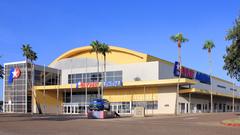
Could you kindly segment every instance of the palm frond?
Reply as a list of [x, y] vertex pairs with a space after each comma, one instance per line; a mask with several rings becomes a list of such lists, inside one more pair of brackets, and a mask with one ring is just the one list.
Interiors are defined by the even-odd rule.
[[203, 49], [206, 50], [210, 50], [211, 51], [215, 46], [214, 42], [211, 40], [206, 40], [203, 46]]
[[173, 35], [171, 36], [170, 39], [175, 42], [179, 42], [180, 41], [182, 43], [190, 41], [186, 38], [184, 37], [183, 36], [181, 33], [177, 33], [179, 34]]
[[101, 52], [103, 56], [106, 56], [106, 54], [111, 52], [110, 48], [107, 44], [103, 43], [102, 43], [100, 48], [100, 52]]

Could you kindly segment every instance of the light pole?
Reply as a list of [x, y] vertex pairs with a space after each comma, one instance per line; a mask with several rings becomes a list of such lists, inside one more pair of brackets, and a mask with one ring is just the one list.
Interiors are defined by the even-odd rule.
[[235, 85], [233, 80], [233, 84], [232, 88], [233, 86], [232, 91], [232, 112], [235, 112]]

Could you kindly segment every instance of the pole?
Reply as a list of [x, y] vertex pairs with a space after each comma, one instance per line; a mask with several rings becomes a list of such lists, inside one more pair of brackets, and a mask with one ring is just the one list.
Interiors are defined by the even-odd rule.
[[[99, 83], [99, 61], [98, 52], [96, 52], [97, 58], [97, 83]], [[100, 96], [100, 89], [99, 85], [97, 86], [98, 92], [98, 99]]]
[[212, 53], [208, 52], [209, 56], [209, 63], [210, 77], [210, 84], [211, 82], [210, 87], [210, 99], [211, 97], [210, 101], [211, 99], [210, 104], [210, 112], [213, 113], [213, 93], [212, 80], [212, 67], [211, 54]]
[[[86, 86], [85, 89], [85, 113], [87, 116], [87, 98], [88, 94], [87, 96], [87, 90], [88, 90]], [[87, 82], [87, 71], [88, 73], [87, 68], [88, 67], [87, 64], [88, 66], [87, 61], [87, 56], [85, 61], [86, 63], [85, 62], [86, 67], [85, 65], [86, 69], [85, 78], [85, 82]], [[83, 80], [83, 79], [82, 78], [82, 80]]]
[[179, 73], [177, 87], [176, 97], [175, 110], [175, 115], [179, 115], [178, 114], [179, 109], [178, 111], [179, 106], [178, 108], [179, 104], [178, 106], [179, 91], [180, 84], [178, 83], [180, 83], [181, 75], [181, 68], [182, 70], [181, 66], [182, 68], [181, 59], [181, 48], [182, 47], [178, 46], [178, 57], [179, 69]]
[[71, 105], [70, 109], [71, 113], [70, 111], [71, 115], [73, 110], [71, 109], [73, 109], [72, 102], [72, 84], [73, 80], [71, 79], [73, 79], [72, 68], [72, 60], [71, 58], [70, 64], [70, 68], [71, 78], [70, 91], [70, 103], [71, 103], [70, 107]]
[[[26, 72], [25, 70], [26, 74], [26, 78], [25, 76], [26, 81], [25, 86], [25, 113], [27, 113], [27, 99], [28, 85], [28, 79], [29, 81], [28, 74], [28, 62], [26, 57]], [[14, 87], [14, 91], [16, 89], [15, 86], [14, 82], [13, 80]], [[15, 91], [14, 94], [15, 96]], [[11, 104], [11, 106], [12, 106], [12, 105]], [[13, 106], [14, 106], [14, 105], [13, 104]], [[14, 107], [13, 108], [14, 110]], [[12, 110], [11, 109], [11, 111], [12, 111]]]
[[57, 116], [59, 113], [59, 88], [60, 82], [59, 73], [59, 69], [57, 72], [57, 86], [58, 84], [57, 89]]
[[145, 93], [146, 91], [146, 86], [144, 86], [144, 113], [145, 115], [146, 105]]
[[104, 69], [104, 65], [100, 66], [102, 67], [101, 80], [101, 97], [103, 100], [103, 84], [105, 80], [104, 79], [104, 75], [103, 71], [104, 73], [103, 67]]
[[44, 97], [44, 112], [46, 112], [46, 96], [45, 98], [46, 94], [45, 86], [46, 84], [46, 77], [45, 79], [46, 75], [46, 70], [45, 72], [46, 68], [45, 70], [45, 63], [44, 66], [44, 95], [43, 93]]
[[[33, 86], [34, 86], [34, 65], [32, 62], [32, 68], [31, 66], [32, 70], [31, 72], [32, 76], [31, 81], [31, 85], [32, 93], [31, 91], [32, 97], [33, 98], [36, 100], [35, 97]], [[32, 110], [31, 114], [33, 114], [33, 108], [34, 110], [33, 104], [32, 102]], [[34, 102], [36, 103], [36, 101]], [[33, 99], [32, 100], [33, 102]]]
[[233, 90], [232, 95], [233, 93], [232, 98], [232, 112], [235, 112], [235, 85], [233, 81]]

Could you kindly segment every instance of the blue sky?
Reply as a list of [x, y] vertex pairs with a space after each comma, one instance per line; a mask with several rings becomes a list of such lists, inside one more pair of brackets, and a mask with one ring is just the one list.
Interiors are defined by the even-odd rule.
[[[92, 41], [97, 39], [111, 45], [114, 45], [131, 49], [149, 54], [171, 61], [177, 61], [177, 46], [168, 37], [181, 31], [190, 41], [182, 46], [182, 57], [183, 65], [208, 73], [208, 67], [207, 52], [202, 50], [202, 45], [206, 39], [210, 39], [214, 41], [217, 47], [212, 51], [213, 59], [213, 74], [224, 79], [231, 80], [223, 69], [223, 58], [226, 46], [230, 43], [224, 40], [227, 31], [233, 24], [234, 20], [240, 13], [240, 0], [200, 0], [196, 1], [190, 0], [183, 0], [179, 1], [175, 0], [169, 1], [165, 0], [130, 0], [100, 0], [87, 0], [83, 1], [79, 0], [14, 0], [0, 0], [0, 54], [3, 58], [0, 58], [0, 63], [22, 60], [24, 59], [20, 49], [22, 44], [29, 43], [38, 54], [39, 58], [36, 63], [41, 64], [48, 64], [61, 54], [73, 48], [88, 45]], [[0, 97], [2, 97], [2, 82], [0, 82]]]

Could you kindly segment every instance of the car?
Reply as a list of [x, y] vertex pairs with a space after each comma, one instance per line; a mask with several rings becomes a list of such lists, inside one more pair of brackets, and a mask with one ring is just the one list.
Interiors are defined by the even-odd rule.
[[89, 108], [90, 111], [99, 111], [108, 110], [109, 112], [110, 108], [110, 104], [108, 100], [100, 98], [95, 98], [97, 99], [93, 99], [90, 103]]

